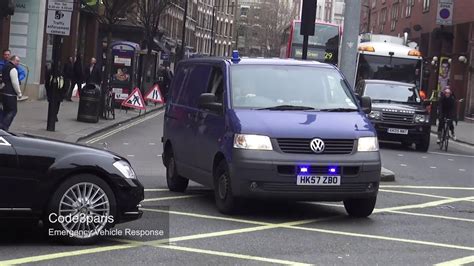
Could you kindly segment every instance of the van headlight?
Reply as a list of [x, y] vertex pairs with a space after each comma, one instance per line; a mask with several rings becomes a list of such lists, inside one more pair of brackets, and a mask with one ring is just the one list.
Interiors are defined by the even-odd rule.
[[416, 114], [414, 119], [415, 121], [415, 123], [428, 123], [429, 121], [429, 115], [420, 114]]
[[260, 150], [273, 150], [273, 149], [270, 138], [267, 136], [258, 135], [236, 134], [234, 137], [234, 142], [233, 147], [239, 149]]
[[133, 169], [130, 164], [125, 161], [118, 161], [113, 164], [113, 165], [123, 176], [124, 177], [130, 179], [136, 179], [136, 175]]
[[378, 151], [379, 150], [378, 141], [377, 137], [362, 137], [358, 139], [358, 146], [357, 151], [362, 152]]

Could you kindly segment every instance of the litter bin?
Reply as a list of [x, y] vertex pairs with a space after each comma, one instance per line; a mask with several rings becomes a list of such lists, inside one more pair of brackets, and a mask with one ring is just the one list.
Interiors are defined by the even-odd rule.
[[101, 91], [99, 86], [95, 84], [86, 84], [80, 92], [80, 98], [77, 119], [78, 121], [96, 123], [99, 121], [99, 113], [100, 107]]

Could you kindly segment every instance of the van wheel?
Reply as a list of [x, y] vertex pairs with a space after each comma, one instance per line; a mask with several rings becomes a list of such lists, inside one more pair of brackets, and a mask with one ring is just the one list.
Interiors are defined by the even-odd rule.
[[[68, 179], [59, 186], [54, 193], [48, 206], [48, 210], [44, 219], [47, 229], [53, 229], [54, 235], [57, 239], [68, 244], [79, 245], [83, 245], [94, 244], [100, 238], [100, 231], [113, 227], [116, 218], [116, 201], [115, 196], [109, 185], [103, 180], [95, 175], [85, 174], [81, 174]], [[71, 218], [78, 216], [75, 220]]]
[[231, 179], [227, 163], [223, 159], [219, 164], [215, 170], [214, 185], [214, 192], [217, 209], [224, 214], [232, 214], [236, 212], [238, 208], [238, 201], [233, 195], [231, 183]]
[[175, 192], [184, 192], [187, 188], [189, 183], [189, 179], [186, 178], [179, 175], [177, 171], [176, 163], [174, 155], [171, 151], [168, 155], [167, 161], [166, 172], [167, 184], [170, 191]]
[[371, 198], [356, 199], [352, 199], [344, 200], [344, 206], [347, 212], [350, 216], [357, 217], [367, 217], [373, 212], [376, 202], [376, 197], [369, 197]]
[[420, 142], [416, 143], [416, 150], [422, 152], [427, 152], [429, 148], [430, 140], [430, 135], [428, 134], [424, 136], [423, 136]]

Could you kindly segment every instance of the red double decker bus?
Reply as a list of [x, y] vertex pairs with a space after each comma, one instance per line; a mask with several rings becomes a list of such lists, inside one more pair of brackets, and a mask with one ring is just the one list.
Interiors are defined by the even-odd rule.
[[[340, 25], [321, 22], [315, 22], [315, 32], [314, 36], [309, 36], [308, 51], [308, 60], [314, 60], [322, 62], [329, 63], [336, 65], [338, 64], [339, 50], [340, 42], [342, 33]], [[300, 33], [301, 25], [301, 21], [293, 21], [290, 26], [286, 28], [284, 34], [280, 52], [280, 58], [289, 58], [302, 59], [303, 36]]]

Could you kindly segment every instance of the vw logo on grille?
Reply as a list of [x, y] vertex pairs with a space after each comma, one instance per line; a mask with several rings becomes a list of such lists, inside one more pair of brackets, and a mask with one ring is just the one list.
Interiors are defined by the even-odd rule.
[[325, 144], [324, 144], [323, 140], [319, 139], [320, 138], [316, 138], [311, 141], [310, 146], [311, 150], [315, 153], [321, 153], [323, 152], [325, 148]]

